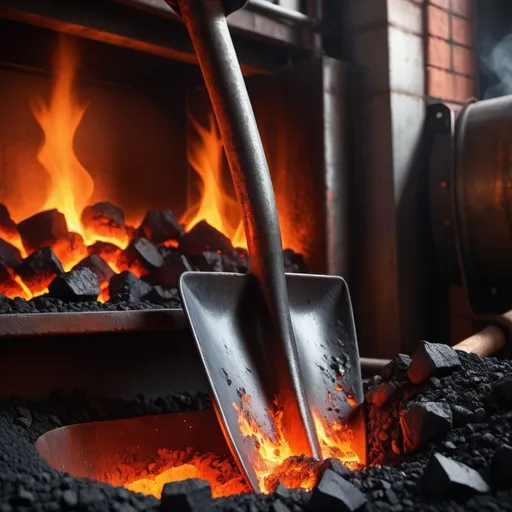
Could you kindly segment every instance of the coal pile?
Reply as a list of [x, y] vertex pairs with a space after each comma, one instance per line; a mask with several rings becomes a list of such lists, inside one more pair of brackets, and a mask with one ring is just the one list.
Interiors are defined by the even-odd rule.
[[[170, 210], [147, 212], [139, 227], [127, 226], [123, 211], [109, 202], [101, 202], [83, 209], [81, 220], [84, 236], [90, 241], [89, 246], [80, 234], [69, 231], [64, 215], [56, 209], [39, 212], [16, 225], [4, 204], [0, 206], [0, 313], [107, 311], [181, 307], [177, 286], [180, 275], [186, 271], [234, 272], [245, 273], [248, 269], [248, 255], [245, 250], [234, 248], [228, 238], [203, 220], [186, 233]], [[286, 272], [308, 272], [302, 256], [290, 250], [284, 250], [285, 268]]]
[[[72, 393], [58, 392], [36, 403], [14, 398], [0, 408], [0, 510], [96, 510], [100, 511], [185, 510], [265, 511], [282, 512], [345, 510], [356, 511], [487, 511], [512, 510], [512, 473], [510, 464], [512, 447], [512, 363], [459, 352], [451, 352], [442, 347], [424, 343], [411, 358], [400, 354], [380, 375], [374, 378], [367, 389], [368, 427], [371, 464], [367, 469], [352, 472], [336, 462], [326, 463], [318, 485], [311, 493], [294, 490], [278, 485], [275, 492], [270, 496], [248, 494], [212, 500], [208, 486], [201, 482], [169, 483], [162, 501], [130, 492], [125, 489], [74, 478], [54, 471], [39, 458], [34, 447], [35, 440], [43, 433], [62, 424], [200, 409], [211, 406], [208, 397], [183, 395], [149, 400], [141, 396], [132, 401], [91, 398], [79, 390]], [[413, 424], [419, 430], [406, 443]]]

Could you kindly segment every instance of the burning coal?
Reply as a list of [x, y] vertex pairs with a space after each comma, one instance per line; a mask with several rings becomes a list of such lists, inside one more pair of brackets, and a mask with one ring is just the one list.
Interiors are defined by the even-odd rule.
[[[224, 150], [212, 115], [204, 127], [193, 118], [191, 124], [197, 135], [187, 147], [188, 161], [197, 178], [199, 197], [177, 220], [170, 210], [148, 212], [144, 218], [131, 219], [129, 224], [122, 209], [110, 203], [104, 193], [78, 158], [73, 145], [90, 100], [85, 102], [79, 97], [76, 82], [79, 61], [76, 49], [63, 37], [59, 42], [54, 61], [55, 79], [48, 102], [36, 97], [32, 104], [32, 111], [45, 137], [37, 154], [37, 159], [46, 173], [46, 180], [36, 186], [24, 183], [20, 190], [11, 192], [6, 199], [7, 206], [0, 205], [0, 290], [8, 298], [21, 297], [27, 300], [48, 293], [51, 282], [63, 273], [85, 268], [91, 270], [98, 280], [99, 292], [94, 283], [82, 298], [69, 293], [71, 300], [96, 299], [105, 302], [120, 290], [138, 299], [148, 295], [150, 288], [133, 280], [141, 277], [152, 286], [174, 289], [180, 274], [187, 270], [220, 270], [242, 272], [247, 269], [246, 243], [238, 204], [231, 191], [227, 189], [222, 175], [224, 166]], [[90, 277], [83, 272], [69, 278], [67, 282], [53, 288], [84, 289]], [[283, 216], [281, 221], [284, 245], [299, 252], [300, 246]], [[112, 288], [111, 277], [121, 273], [125, 276]], [[159, 289], [156, 293], [158, 303], [163, 293]]]

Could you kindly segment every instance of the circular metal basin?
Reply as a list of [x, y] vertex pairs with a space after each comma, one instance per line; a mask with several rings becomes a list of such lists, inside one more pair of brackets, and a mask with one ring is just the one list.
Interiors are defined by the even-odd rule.
[[45, 433], [36, 442], [36, 450], [54, 469], [65, 472], [76, 478], [84, 477], [117, 486], [126, 484], [125, 477], [115, 469], [128, 464], [142, 467], [157, 456], [159, 449], [178, 450], [192, 449], [200, 453], [214, 453], [221, 456], [226, 456], [230, 453], [214, 411], [203, 411], [146, 416], [130, 419], [85, 423], [62, 427]]

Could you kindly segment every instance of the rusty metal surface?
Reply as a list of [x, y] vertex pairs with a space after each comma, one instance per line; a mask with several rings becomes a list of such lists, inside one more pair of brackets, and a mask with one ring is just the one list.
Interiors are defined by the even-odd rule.
[[88, 478], [116, 486], [125, 484], [117, 468], [125, 463], [128, 457], [132, 462], [133, 466], [144, 465], [157, 458], [159, 449], [180, 450], [191, 448], [200, 453], [214, 453], [221, 456], [228, 455], [229, 451], [213, 409], [203, 411], [147, 416], [130, 419], [86, 423], [62, 427], [48, 432], [40, 437], [36, 443], [36, 449], [43, 459], [56, 470], [66, 472], [77, 478]]
[[112, 332], [131, 332], [181, 330], [188, 328], [182, 309], [162, 309], [160, 310], [101, 312], [67, 313], [37, 313], [0, 315], [0, 338], [7, 338], [79, 334], [90, 334]]

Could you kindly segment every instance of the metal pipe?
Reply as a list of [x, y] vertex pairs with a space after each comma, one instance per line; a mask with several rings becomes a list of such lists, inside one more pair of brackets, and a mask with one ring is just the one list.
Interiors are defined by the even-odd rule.
[[316, 458], [320, 458], [320, 449], [312, 416], [302, 382], [297, 348], [291, 322], [287, 288], [284, 271], [282, 244], [275, 197], [262, 142], [248, 93], [229, 31], [223, 5], [220, 0], [204, 2], [189, 0], [178, 0], [182, 16], [190, 35], [205, 81], [219, 127], [242, 215], [244, 228], [248, 244], [250, 263], [249, 273], [257, 279], [268, 309], [275, 335], [265, 347], [273, 373], [276, 377], [285, 415], [294, 419], [290, 439], [297, 447], [297, 453], [309, 453]]
[[249, 0], [246, 7], [247, 10], [274, 20], [293, 25], [299, 25], [308, 28], [314, 28], [317, 26], [317, 22], [304, 13], [283, 7], [272, 3], [267, 0]]

